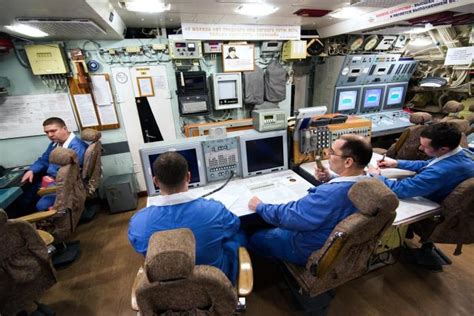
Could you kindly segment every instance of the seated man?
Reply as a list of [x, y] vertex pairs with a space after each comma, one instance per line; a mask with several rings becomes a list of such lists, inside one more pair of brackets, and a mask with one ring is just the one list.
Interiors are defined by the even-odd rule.
[[354, 135], [344, 135], [332, 144], [329, 162], [330, 168], [340, 176], [321, 185], [310, 189], [308, 194], [299, 200], [280, 205], [264, 204], [255, 196], [249, 202], [249, 209], [255, 211], [268, 223], [278, 227], [258, 231], [252, 235], [249, 241], [249, 248], [253, 251], [264, 256], [276, 258], [304, 266], [312, 252], [322, 247], [328, 237], [336, 225], [345, 218], [354, 213], [356, 209], [348, 197], [348, 191], [356, 181], [367, 177], [364, 173], [364, 168], [370, 161], [372, 154], [372, 147], [362, 137]]
[[[65, 123], [61, 118], [55, 117], [50, 117], [43, 122], [44, 131], [51, 141], [45, 152], [40, 156], [23, 176], [21, 182], [33, 184], [28, 187], [24, 187], [23, 199], [26, 199], [26, 204], [31, 203], [38, 198], [36, 194], [41, 185], [41, 175], [45, 174], [49, 177], [46, 181], [48, 185], [53, 185], [59, 167], [58, 165], [49, 163], [49, 156], [53, 149], [59, 146], [74, 150], [76, 152], [80, 166], [82, 166], [85, 152], [88, 145], [69, 131]], [[36, 209], [40, 211], [46, 210], [55, 203], [55, 194], [49, 194], [40, 198], [36, 205]]]
[[196, 264], [205, 264], [214, 266], [222, 270], [234, 284], [237, 278], [238, 252], [239, 243], [237, 239], [241, 237], [238, 233], [240, 225], [240, 219], [228, 210], [222, 203], [214, 200], [208, 200], [193, 195], [193, 193], [188, 191], [188, 184], [191, 178], [186, 159], [177, 152], [167, 152], [159, 156], [153, 164], [154, 182], [160, 189], [160, 195], [154, 204], [139, 211], [132, 217], [129, 224], [128, 235], [129, 241], [137, 252], [146, 255], [149, 240], [153, 233], [160, 231], [181, 228], [188, 228], [192, 230], [196, 240]]
[[[388, 187], [400, 198], [408, 198], [418, 196], [422, 196], [439, 203], [459, 184], [470, 177], [474, 177], [474, 162], [471, 153], [459, 146], [461, 138], [461, 134], [457, 128], [452, 124], [443, 122], [428, 126], [424, 129], [420, 135], [420, 145], [419, 149], [429, 156], [434, 158], [426, 161], [420, 160], [411, 161], [405, 160], [396, 160], [389, 158], [385, 158], [377, 163], [380, 168], [396, 168], [405, 169], [417, 172], [415, 176], [396, 181], [380, 176]], [[380, 170], [371, 170], [371, 173], [380, 174]]]

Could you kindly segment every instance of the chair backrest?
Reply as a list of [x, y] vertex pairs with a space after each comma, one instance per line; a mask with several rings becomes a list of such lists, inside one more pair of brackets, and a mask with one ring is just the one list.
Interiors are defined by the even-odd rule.
[[87, 197], [91, 197], [95, 192], [99, 186], [102, 174], [101, 167], [101, 163], [102, 145], [100, 140], [101, 136], [101, 132], [91, 129], [84, 129], [81, 133], [81, 139], [90, 143], [84, 154], [84, 161], [82, 171], [82, 176], [87, 195]]
[[412, 126], [405, 129], [396, 142], [387, 150], [386, 154], [390, 157], [395, 159], [418, 160], [425, 160], [429, 158], [426, 154], [419, 150], [420, 142], [419, 138], [422, 131], [425, 127], [424, 123], [430, 122], [432, 118], [431, 114], [424, 112], [418, 112], [410, 114], [410, 122], [416, 125]]
[[14, 315], [23, 309], [27, 308], [33, 301], [38, 299], [44, 291], [51, 287], [56, 281], [56, 276], [55, 271], [51, 263], [46, 246], [34, 228], [29, 223], [18, 220], [8, 220], [7, 215], [1, 208], [0, 210], [0, 315]]
[[144, 268], [145, 272], [139, 280], [136, 291], [136, 297], [141, 316], [165, 314], [170, 315], [232, 315], [237, 305], [237, 296], [231, 283], [222, 271], [212, 266], [195, 266], [195, 240], [192, 231], [188, 229], [178, 229], [154, 233], [150, 239]]
[[311, 255], [301, 278], [304, 289], [310, 296], [314, 296], [336, 287], [367, 272], [369, 260], [385, 230], [390, 227], [395, 217], [399, 201], [394, 193], [387, 188], [381, 181], [374, 179], [366, 179], [354, 184], [347, 194], [358, 211], [340, 222], [334, 229], [322, 248], [316, 251]]
[[58, 188], [56, 192], [56, 198], [53, 206], [59, 213], [68, 212], [63, 216], [59, 215], [52, 217], [55, 226], [53, 234], [56, 241], [64, 241], [75, 229], [80, 219], [85, 206], [86, 193], [84, 187], [76, 154], [74, 150], [58, 147], [53, 150], [50, 155], [49, 161], [60, 166], [56, 176], [56, 183]]
[[418, 222], [414, 225], [415, 231], [423, 240], [428, 240], [439, 243], [460, 244], [465, 244], [474, 243], [474, 178], [469, 178], [458, 185], [441, 203], [442, 208], [441, 212], [442, 216], [442, 220], [437, 222], [430, 219]]

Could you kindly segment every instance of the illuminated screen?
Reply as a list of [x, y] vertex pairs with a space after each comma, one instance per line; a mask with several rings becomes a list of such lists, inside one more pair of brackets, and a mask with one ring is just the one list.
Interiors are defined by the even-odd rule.
[[363, 108], [365, 109], [370, 108], [379, 107], [381, 103], [382, 93], [382, 89], [380, 88], [375, 88], [373, 89], [369, 89], [365, 90], [365, 93], [363, 103]]
[[[180, 154], [187, 160], [188, 164], [188, 169], [191, 173], [191, 177], [190, 184], [198, 183], [200, 182], [199, 171], [198, 161], [196, 151], [196, 149], [191, 148], [193, 149], [179, 150], [175, 151]], [[151, 167], [152, 175], [155, 176], [153, 168], [153, 164], [156, 159], [161, 155], [159, 154], [153, 154], [148, 156], [149, 161]], [[155, 190], [159, 190], [155, 183]]]
[[233, 99], [237, 98], [237, 91], [236, 87], [237, 85], [237, 81], [233, 80], [227, 80], [225, 81], [219, 81], [218, 83], [219, 99]]
[[356, 108], [358, 91], [356, 90], [352, 90], [350, 91], [343, 91], [339, 92], [339, 100], [337, 110], [339, 111], [343, 111], [352, 110]]
[[284, 159], [283, 136], [278, 136], [276, 137], [271, 137], [262, 139], [248, 140], [245, 143], [247, 155], [247, 160], [248, 172], [254, 172], [269, 169], [276, 168], [284, 166]]
[[404, 93], [404, 87], [390, 87], [388, 91], [387, 104], [388, 106], [401, 104]]

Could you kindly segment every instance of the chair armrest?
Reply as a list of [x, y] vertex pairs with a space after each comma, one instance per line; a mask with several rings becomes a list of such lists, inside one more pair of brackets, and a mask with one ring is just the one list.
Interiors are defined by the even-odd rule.
[[46, 245], [47, 246], [53, 243], [54, 241], [54, 237], [49, 233], [43, 230], [39, 230], [38, 228], [37, 232]]
[[140, 267], [138, 271], [132, 287], [131, 296], [131, 309], [138, 312], [139, 310], [136, 298], [136, 290], [138, 286], [140, 279], [143, 278], [144, 274], [144, 272], [143, 267]]
[[21, 217], [20, 217], [16, 219], [26, 221], [30, 223], [34, 223], [48, 218], [51, 217], [57, 213], [57, 210], [54, 210], [53, 208], [53, 210], [37, 212]]
[[253, 286], [253, 269], [250, 257], [248, 252], [245, 247], [239, 247], [239, 266], [238, 285], [237, 283], [238, 291], [238, 296], [248, 296], [252, 292]]
[[60, 185], [53, 185], [55, 186], [51, 186], [44, 188], [40, 188], [37, 192], [38, 195], [41, 196], [42, 196], [55, 193], [57, 192], [58, 187], [62, 186]]

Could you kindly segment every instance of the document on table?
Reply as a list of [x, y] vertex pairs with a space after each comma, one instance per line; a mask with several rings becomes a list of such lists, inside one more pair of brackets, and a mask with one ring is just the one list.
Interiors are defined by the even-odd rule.
[[396, 210], [397, 215], [394, 221], [394, 225], [402, 224], [408, 222], [412, 222], [409, 220], [427, 213], [431, 214], [439, 209], [440, 205], [437, 203], [422, 197], [415, 197], [411, 198], [401, 199], [398, 207]]

